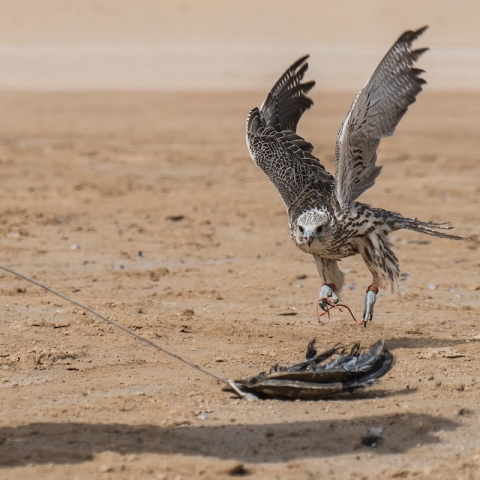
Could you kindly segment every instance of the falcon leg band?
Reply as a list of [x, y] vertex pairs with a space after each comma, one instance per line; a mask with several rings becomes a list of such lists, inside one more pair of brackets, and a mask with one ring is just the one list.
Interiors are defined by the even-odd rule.
[[364, 315], [364, 325], [366, 328], [367, 322], [373, 320], [374, 307], [376, 299], [378, 292], [378, 287], [372, 283], [367, 289], [365, 298]]

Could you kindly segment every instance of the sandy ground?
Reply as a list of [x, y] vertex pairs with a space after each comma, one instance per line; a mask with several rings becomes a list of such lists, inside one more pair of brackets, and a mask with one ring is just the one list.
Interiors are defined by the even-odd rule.
[[[313, 308], [320, 284], [313, 259], [296, 249], [289, 238], [284, 207], [276, 191], [250, 160], [244, 142], [245, 113], [262, 100], [262, 93], [29, 93], [1, 92], [0, 157], [2, 172], [0, 231], [0, 261], [92, 307], [179, 354], [227, 378], [255, 374], [276, 363], [300, 361], [308, 341], [317, 336], [320, 347], [357, 340], [366, 346], [383, 337], [397, 360], [392, 371], [375, 386], [358, 393], [318, 402], [244, 401], [222, 391], [220, 383], [156, 351], [47, 292], [6, 274], [1, 274], [0, 478], [159, 479], [250, 477], [299, 479], [316, 478], [480, 478], [480, 362], [478, 358], [480, 277], [479, 238], [479, 93], [422, 93], [393, 138], [383, 142], [379, 158], [385, 169], [376, 185], [362, 200], [424, 220], [452, 221], [456, 233], [472, 240], [455, 242], [398, 231], [392, 238], [403, 271], [401, 295], [380, 294], [374, 321], [365, 330], [337, 312], [327, 326], [319, 326]], [[331, 170], [335, 135], [353, 95], [315, 92], [316, 107], [303, 120], [301, 132], [318, 146], [316, 152]], [[363, 294], [371, 278], [359, 257], [343, 261], [347, 285], [342, 299], [361, 315]], [[369, 427], [383, 427], [383, 443], [373, 450], [360, 444]]]

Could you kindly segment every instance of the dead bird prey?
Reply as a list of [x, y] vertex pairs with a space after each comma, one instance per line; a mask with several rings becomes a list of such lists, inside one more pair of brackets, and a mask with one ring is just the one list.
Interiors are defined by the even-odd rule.
[[[306, 360], [287, 368], [274, 365], [268, 374], [264, 372], [254, 377], [235, 381], [236, 386], [242, 391], [266, 397], [273, 397], [298, 399], [319, 399], [364, 387], [373, 383], [388, 372], [393, 363], [393, 358], [389, 351], [385, 349], [384, 341], [378, 341], [366, 352], [362, 354], [359, 344], [355, 344], [349, 348], [337, 345], [322, 353], [317, 355], [314, 338], [309, 344], [307, 349]], [[335, 355], [337, 355], [336, 359], [324, 363]]]
[[324, 310], [338, 302], [338, 294], [344, 282], [344, 276], [336, 263], [343, 258], [358, 254], [362, 256], [373, 277], [371, 285], [367, 288], [363, 319], [364, 324], [373, 317], [374, 306], [379, 287], [398, 291], [399, 265], [388, 238], [389, 232], [406, 229], [443, 238], [460, 239], [439, 230], [452, 228], [447, 225], [407, 218], [398, 213], [372, 207], [356, 201], [361, 194], [374, 185], [382, 167], [376, 166], [377, 150], [381, 138], [392, 135], [397, 125], [426, 82], [420, 76], [423, 71], [413, 67], [415, 63], [427, 49], [412, 50], [412, 44], [428, 27], [405, 32], [387, 53], [365, 86], [356, 97], [337, 135], [335, 150], [335, 177], [328, 173], [312, 153], [314, 146], [294, 132], [302, 114], [314, 104], [307, 94], [314, 85], [314, 81], [301, 83], [308, 67], [306, 56], [294, 63], [275, 84], [260, 109], [254, 108], [247, 118], [247, 145], [252, 158], [277, 188], [287, 208], [291, 238], [301, 250], [314, 256], [318, 271], [324, 282], [320, 292], [319, 305]]

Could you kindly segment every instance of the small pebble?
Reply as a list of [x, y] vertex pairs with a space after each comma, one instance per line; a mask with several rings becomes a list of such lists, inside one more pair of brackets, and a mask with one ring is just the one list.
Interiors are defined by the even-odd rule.
[[70, 326], [70, 321], [66, 319], [53, 319], [55, 318], [46, 320], [46, 323], [54, 328], [66, 328]]
[[41, 319], [31, 319], [26, 322], [28, 326], [33, 326], [40, 327], [45, 326], [46, 323], [45, 320]]
[[379, 436], [373, 435], [368, 435], [362, 438], [362, 444], [365, 446], [372, 448], [376, 448], [379, 444], [383, 442], [383, 438]]
[[241, 465], [241, 463], [237, 465], [230, 469], [229, 469], [227, 473], [231, 476], [244, 476], [248, 475], [248, 472], [242, 463]]
[[101, 465], [98, 470], [101, 473], [108, 473], [113, 471], [113, 467], [109, 465]]

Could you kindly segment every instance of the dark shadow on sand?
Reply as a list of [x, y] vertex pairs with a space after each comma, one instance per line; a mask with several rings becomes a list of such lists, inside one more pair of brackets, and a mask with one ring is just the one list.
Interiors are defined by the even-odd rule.
[[479, 342], [479, 340], [473, 339], [467, 344], [465, 343], [465, 339], [426, 338], [420, 334], [406, 337], [391, 338], [384, 341], [389, 351], [401, 348], [421, 349], [424, 348], [440, 348], [451, 347], [461, 345], [467, 345]]
[[368, 448], [361, 445], [361, 439], [369, 427], [381, 425], [384, 430], [383, 434], [384, 442], [374, 450], [376, 454], [387, 454], [405, 452], [419, 445], [439, 443], [435, 432], [441, 430], [455, 430], [460, 424], [443, 417], [425, 414], [399, 413], [386, 415], [371, 415], [352, 419], [316, 420], [288, 423], [240, 425], [167, 427], [151, 425], [131, 425], [119, 423], [100, 424], [78, 423], [37, 423], [0, 428], [0, 467], [23, 466], [29, 464], [54, 464], [77, 463], [90, 460], [94, 455], [107, 451], [123, 454], [180, 454], [192, 456], [204, 456], [220, 459], [233, 459], [248, 463], [271, 462], [283, 462], [303, 458], [317, 458], [339, 456]]

